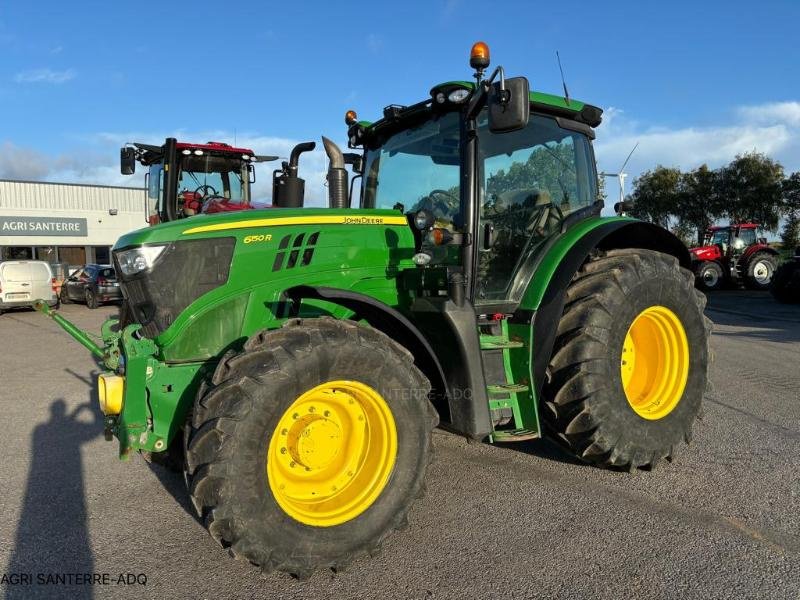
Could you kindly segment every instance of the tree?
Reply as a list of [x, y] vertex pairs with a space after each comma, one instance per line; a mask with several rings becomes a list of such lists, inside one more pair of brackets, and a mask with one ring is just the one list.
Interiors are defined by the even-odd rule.
[[698, 245], [702, 244], [704, 233], [708, 226], [725, 213], [724, 205], [718, 192], [719, 182], [718, 173], [709, 169], [707, 165], [703, 164], [698, 168], [686, 173], [681, 174], [678, 183], [675, 201], [674, 214], [678, 221], [678, 230], [688, 238], [694, 233]]
[[800, 172], [795, 172], [784, 180], [782, 185], [783, 199], [783, 214], [787, 217], [781, 235], [784, 249], [794, 250], [800, 243]]
[[720, 201], [724, 202], [726, 207], [725, 212], [732, 222], [753, 221], [759, 223], [765, 230], [776, 231], [782, 209], [782, 184], [784, 177], [783, 166], [758, 151], [737, 156], [731, 163], [719, 170], [719, 185]]
[[634, 189], [629, 198], [633, 201], [633, 207], [631, 211], [632, 216], [655, 223], [663, 227], [668, 227], [670, 216], [675, 215], [678, 195], [678, 186], [681, 175], [680, 170], [676, 168], [669, 168], [659, 165], [651, 171], [646, 171], [634, 180]]

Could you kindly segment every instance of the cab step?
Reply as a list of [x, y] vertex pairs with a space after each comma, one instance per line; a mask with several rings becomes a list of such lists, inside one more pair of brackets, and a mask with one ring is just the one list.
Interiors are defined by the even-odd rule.
[[530, 389], [528, 385], [513, 383], [507, 383], [503, 384], [487, 385], [487, 391], [491, 394], [520, 393], [528, 391]]
[[527, 429], [516, 429], [514, 430], [504, 430], [494, 431], [491, 435], [491, 441], [504, 443], [519, 442], [537, 439], [541, 436], [538, 431]]
[[520, 341], [513, 341], [504, 336], [497, 336], [481, 335], [480, 340], [481, 350], [496, 350], [520, 348], [524, 347], [524, 343]]

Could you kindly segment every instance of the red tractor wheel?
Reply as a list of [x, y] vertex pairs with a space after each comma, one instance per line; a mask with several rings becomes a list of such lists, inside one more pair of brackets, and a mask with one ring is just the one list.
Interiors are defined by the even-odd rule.
[[700, 264], [696, 271], [696, 279], [698, 287], [704, 290], [709, 291], [719, 290], [723, 286], [724, 280], [724, 273], [722, 268], [718, 262], [707, 261]]
[[768, 290], [777, 266], [777, 262], [775, 256], [766, 252], [757, 252], [748, 260], [746, 271], [745, 284], [748, 288], [756, 290]]

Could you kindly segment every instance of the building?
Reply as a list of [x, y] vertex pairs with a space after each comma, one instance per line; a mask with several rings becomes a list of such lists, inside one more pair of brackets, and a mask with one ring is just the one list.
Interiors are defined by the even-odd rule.
[[0, 260], [21, 259], [35, 259], [72, 265], [95, 263], [108, 264], [110, 260], [110, 249], [122, 234], [145, 226], [145, 189], [107, 186], [0, 180]]

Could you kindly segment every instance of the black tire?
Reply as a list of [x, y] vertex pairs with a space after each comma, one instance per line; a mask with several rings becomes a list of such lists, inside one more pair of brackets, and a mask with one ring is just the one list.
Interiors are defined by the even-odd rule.
[[[800, 303], [800, 265], [800, 261], [794, 261], [786, 262], [778, 267], [773, 276], [770, 286], [770, 291], [775, 300], [782, 303]], [[793, 278], [796, 279], [793, 283]]]
[[65, 283], [60, 289], [59, 298], [61, 304], [67, 304], [71, 303], [71, 301], [69, 297], [67, 291]]
[[745, 279], [744, 280], [747, 288], [755, 290], [768, 290], [777, 267], [777, 261], [775, 256], [766, 252], [757, 252], [748, 260]]
[[94, 309], [98, 308], [99, 304], [97, 300], [96, 294], [87, 288], [85, 291], [85, 300], [86, 306], [90, 309]]
[[[249, 338], [240, 354], [229, 353], [220, 362], [210, 384], [201, 388], [186, 430], [186, 478], [192, 502], [211, 535], [234, 556], [244, 558], [267, 572], [276, 569], [305, 579], [317, 568], [341, 569], [360, 556], [374, 553], [387, 535], [407, 524], [407, 515], [414, 500], [424, 492], [424, 478], [432, 452], [431, 431], [439, 420], [427, 396], [431, 384], [414, 365], [412, 355], [379, 331], [345, 321], [323, 318], [289, 321], [279, 330], [265, 330]], [[352, 380], [367, 384], [382, 395], [394, 416], [398, 438], [396, 462], [385, 488], [365, 511], [345, 523], [327, 527], [314, 527], [295, 520], [280, 508], [270, 489], [266, 465], [270, 439], [282, 415], [299, 395], [325, 382], [334, 380]]]
[[724, 284], [724, 273], [722, 267], [719, 263], [711, 261], [705, 261], [700, 264], [696, 271], [696, 283], [699, 288], [706, 291], [715, 291], [721, 289]]
[[[652, 468], [662, 459], [672, 459], [677, 445], [690, 441], [692, 425], [698, 413], [707, 384], [708, 344], [712, 322], [703, 315], [705, 296], [694, 289], [694, 275], [681, 267], [674, 257], [650, 250], [625, 249], [610, 251], [590, 259], [576, 274], [566, 292], [566, 302], [548, 372], [549, 379], [545, 386], [543, 418], [547, 433], [581, 460], [600, 466], [632, 470], [638, 467]], [[680, 319], [689, 343], [688, 377], [683, 393], [674, 409], [660, 419], [648, 420], [636, 413], [628, 402], [622, 383], [620, 363], [626, 333], [636, 316], [651, 305], [669, 308]]]

